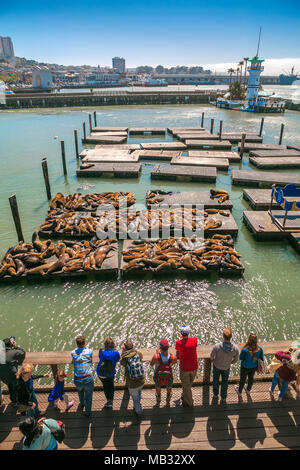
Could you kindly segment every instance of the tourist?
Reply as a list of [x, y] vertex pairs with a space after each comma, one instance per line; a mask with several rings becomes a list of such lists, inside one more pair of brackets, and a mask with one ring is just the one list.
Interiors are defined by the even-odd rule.
[[198, 341], [197, 337], [189, 337], [190, 329], [187, 325], [183, 325], [180, 330], [179, 338], [176, 342], [176, 355], [179, 360], [180, 377], [182, 384], [183, 389], [182, 394], [182, 406], [189, 407], [193, 407], [192, 386], [193, 382], [196, 377], [198, 367], [197, 346]]
[[150, 363], [151, 366], [155, 365], [154, 375], [153, 377], [155, 385], [156, 396], [157, 402], [161, 402], [161, 388], [166, 386], [167, 394], [166, 399], [168, 404], [171, 398], [172, 392], [173, 380], [172, 365], [177, 363], [177, 358], [173, 355], [169, 353], [169, 344], [166, 339], [162, 339], [159, 344], [160, 347], [157, 350]]
[[279, 382], [281, 382], [281, 388], [278, 394], [278, 401], [281, 402], [288, 389], [290, 383], [296, 380], [296, 376], [299, 371], [300, 354], [300, 350], [294, 351], [294, 353], [292, 349], [286, 352], [282, 351], [275, 352], [275, 357], [281, 364], [277, 369], [274, 374], [271, 387], [270, 386], [269, 390], [272, 400], [274, 397], [274, 391], [277, 384], [279, 385]]
[[24, 361], [26, 353], [22, 348], [16, 346], [16, 342], [14, 337], [3, 339], [4, 353], [5, 351], [5, 363], [4, 360], [0, 364], [0, 381], [5, 383], [8, 388], [10, 398], [12, 405], [16, 406], [17, 398], [17, 376], [16, 378], [18, 368]]
[[145, 382], [144, 370], [142, 362], [143, 357], [141, 352], [134, 348], [133, 344], [131, 340], [127, 340], [122, 346], [121, 365], [125, 367], [125, 384], [128, 388], [129, 393], [132, 398], [134, 407], [135, 414], [140, 418], [142, 414], [141, 396], [142, 398], [142, 389]]
[[60, 425], [56, 420], [52, 419], [48, 419], [42, 418], [38, 420], [31, 417], [28, 417], [19, 423], [19, 429], [25, 437], [24, 436], [23, 443], [23, 450], [57, 450], [57, 442], [55, 438], [51, 432], [60, 431]]
[[[259, 361], [264, 361], [264, 357], [262, 348], [258, 344], [258, 339], [256, 333], [251, 333], [248, 338], [247, 342], [243, 347], [239, 356], [240, 361], [241, 359], [240, 380], [239, 385], [234, 387], [240, 399], [243, 390], [244, 388], [249, 397], [253, 384], [255, 372], [256, 372], [259, 366]], [[245, 385], [247, 377], [248, 381], [247, 388]]]
[[81, 411], [85, 408], [85, 416], [89, 418], [91, 416], [92, 400], [94, 384], [93, 374], [92, 367], [92, 363], [93, 351], [86, 346], [86, 342], [84, 337], [81, 335], [76, 337], [77, 348], [71, 352], [73, 366], [74, 368], [74, 383], [76, 387], [79, 398]]
[[114, 394], [114, 379], [116, 371], [116, 363], [120, 360], [120, 356], [119, 352], [115, 348], [115, 344], [112, 338], [109, 337], [105, 339], [104, 348], [99, 350], [99, 362], [97, 368], [97, 374], [103, 385], [103, 390], [107, 401], [104, 407], [112, 408], [113, 404]]
[[60, 369], [59, 369], [55, 378], [55, 385], [48, 397], [48, 402], [53, 403], [53, 408], [56, 409], [58, 408], [57, 401], [59, 400], [64, 402], [66, 406], [66, 410], [64, 411], [68, 411], [74, 404], [74, 401], [69, 401], [67, 394], [65, 394], [64, 389], [64, 379], [66, 378], [66, 374], [64, 370]]
[[17, 374], [17, 401], [18, 411], [22, 414], [26, 414], [30, 417], [36, 418], [43, 415], [45, 413], [41, 413], [38, 407], [38, 402], [33, 385], [33, 381], [40, 378], [47, 378], [51, 376], [48, 373], [40, 375], [32, 375], [33, 367], [32, 363], [24, 363], [18, 371]]
[[213, 348], [210, 357], [213, 364], [213, 391], [214, 399], [217, 399], [219, 394], [219, 380], [220, 376], [222, 377], [221, 388], [221, 404], [226, 402], [228, 386], [228, 379], [231, 365], [237, 362], [239, 357], [239, 352], [238, 348], [235, 344], [231, 343], [232, 334], [232, 330], [230, 328], [226, 328], [223, 333], [223, 342], [217, 343]]

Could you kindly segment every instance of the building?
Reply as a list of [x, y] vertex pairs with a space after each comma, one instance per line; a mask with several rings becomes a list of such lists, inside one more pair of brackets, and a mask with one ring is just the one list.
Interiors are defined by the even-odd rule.
[[125, 59], [123, 58], [118, 57], [114, 57], [113, 59], [112, 57], [112, 68], [116, 70], [120, 73], [124, 73], [126, 72], [125, 63]]
[[0, 36], [0, 58], [9, 59], [14, 59], [15, 57], [13, 45], [12, 41], [10, 37], [4, 37]]
[[52, 74], [49, 69], [45, 68], [37, 67], [32, 73], [32, 84], [33, 88], [51, 89], [52, 87], [53, 82], [53, 78]]

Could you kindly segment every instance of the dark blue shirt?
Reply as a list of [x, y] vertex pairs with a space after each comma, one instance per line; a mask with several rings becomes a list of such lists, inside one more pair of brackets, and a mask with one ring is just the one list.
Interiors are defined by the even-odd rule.
[[113, 378], [115, 375], [115, 368], [116, 364], [120, 359], [120, 355], [118, 351], [111, 349], [104, 349], [106, 350], [101, 350], [99, 354], [99, 362], [97, 366], [97, 374], [100, 378], [101, 377], [100, 370], [100, 366], [104, 359], [111, 360], [113, 369], [111, 374], [106, 378]]

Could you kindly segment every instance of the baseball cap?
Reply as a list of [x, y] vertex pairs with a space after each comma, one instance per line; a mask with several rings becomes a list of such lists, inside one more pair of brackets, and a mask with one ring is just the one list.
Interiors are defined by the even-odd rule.
[[160, 342], [160, 346], [164, 348], [168, 348], [169, 346], [169, 344], [167, 340], [166, 339], [162, 339]]
[[184, 335], [188, 335], [190, 332], [190, 327], [185, 325], [183, 325], [180, 329], [181, 334]]

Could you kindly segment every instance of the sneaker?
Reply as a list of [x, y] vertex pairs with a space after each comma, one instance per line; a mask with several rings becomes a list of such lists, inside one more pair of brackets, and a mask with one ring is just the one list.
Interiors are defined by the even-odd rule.
[[242, 395], [239, 391], [239, 386], [235, 386], [234, 388], [237, 393], [240, 398]]
[[278, 401], [281, 402], [282, 402], [283, 398], [281, 397], [280, 396], [280, 391], [278, 394]]
[[173, 394], [167, 394], [166, 399], [167, 402], [170, 402], [172, 395]]
[[108, 400], [107, 403], [106, 402], [104, 406], [107, 408], [112, 408], [113, 404], [112, 405], [112, 400]]
[[91, 413], [85, 413], [85, 417], [88, 418], [92, 417], [91, 416]]
[[244, 389], [245, 391], [248, 396], [252, 395], [251, 394], [251, 391], [248, 390], [245, 384]]
[[138, 413], [135, 409], [134, 411], [135, 415], [139, 418], [143, 417], [142, 416], [142, 413]]
[[218, 395], [213, 395], [213, 399], [215, 400], [218, 399]]
[[71, 402], [70, 401], [67, 407], [66, 406], [66, 411], [68, 411], [74, 404], [75, 403], [73, 399]]
[[270, 386], [269, 391], [271, 398], [274, 398], [274, 392], [271, 388]]
[[79, 410], [83, 411], [85, 406], [83, 403], [79, 403], [79, 408], [78, 406]]
[[225, 398], [221, 398], [220, 403], [221, 404], [226, 404], [226, 399]]
[[54, 410], [58, 409], [58, 405], [57, 404], [53, 404], [53, 409], [56, 409]]
[[157, 402], [160, 402], [161, 400], [161, 395], [160, 394], [156, 394], [156, 398]]

